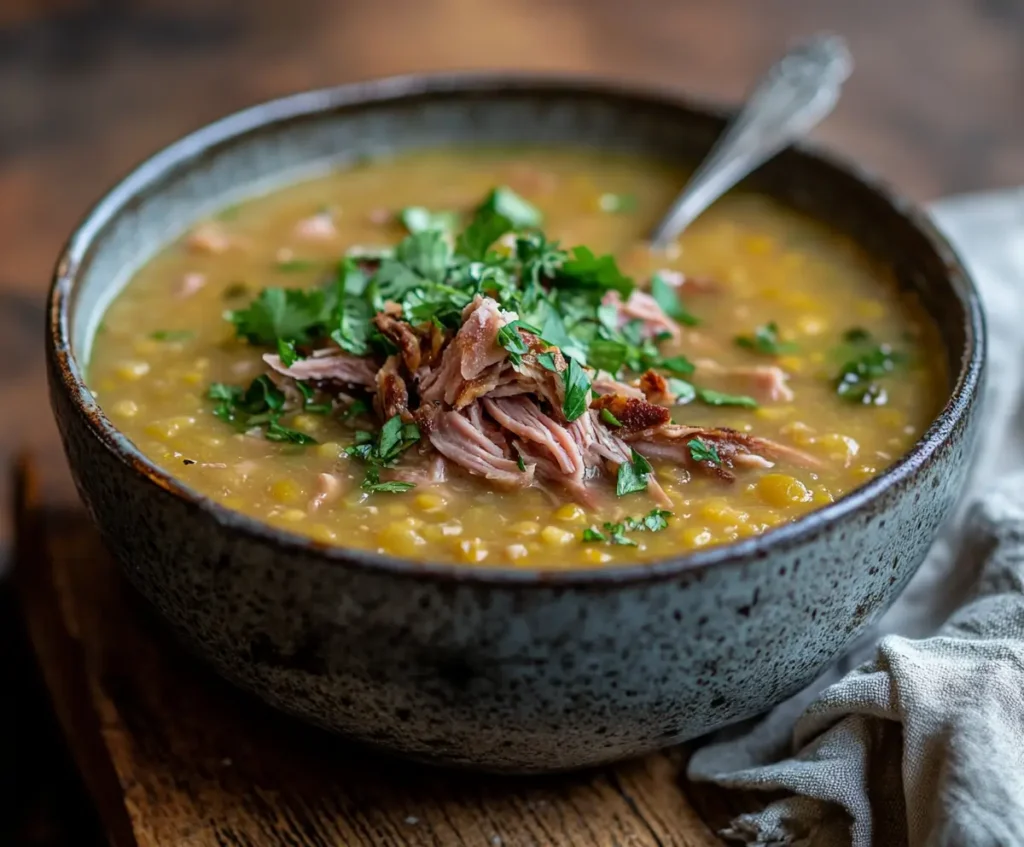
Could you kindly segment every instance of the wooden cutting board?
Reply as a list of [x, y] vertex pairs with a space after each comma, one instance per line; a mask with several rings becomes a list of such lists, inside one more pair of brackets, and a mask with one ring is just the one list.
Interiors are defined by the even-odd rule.
[[525, 778], [497, 777], [427, 768], [366, 751], [278, 714], [220, 680], [169, 639], [142, 600], [120, 576], [83, 511], [58, 510], [38, 501], [30, 467], [23, 461], [15, 473], [15, 579], [38, 663], [69, 744], [113, 847], [334, 847], [476, 846], [485, 847], [709, 847], [722, 844], [713, 833], [731, 814], [724, 797], [684, 782], [685, 750], [678, 749], [614, 767], [579, 774]]

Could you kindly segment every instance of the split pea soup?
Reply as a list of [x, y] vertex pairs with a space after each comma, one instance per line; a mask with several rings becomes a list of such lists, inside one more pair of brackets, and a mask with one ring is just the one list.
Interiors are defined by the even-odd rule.
[[720, 200], [664, 252], [651, 251], [644, 238], [684, 182], [685, 173], [657, 161], [576, 149], [430, 151], [364, 163], [245, 202], [197, 225], [141, 268], [107, 310], [96, 336], [87, 375], [105, 413], [154, 463], [224, 506], [317, 541], [411, 558], [480, 566], [578, 568], [648, 561], [756, 535], [832, 502], [877, 475], [912, 447], [939, 410], [948, 383], [937, 331], [920, 304], [851, 241], [765, 197], [739, 193]]

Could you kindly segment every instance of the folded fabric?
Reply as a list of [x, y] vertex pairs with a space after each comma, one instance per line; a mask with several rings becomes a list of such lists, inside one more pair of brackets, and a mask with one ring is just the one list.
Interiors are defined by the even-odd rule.
[[[785, 791], [788, 796], [737, 818], [723, 835], [751, 845], [817, 847], [1024, 845], [1024, 425], [1020, 407], [1024, 333], [1024, 191], [946, 202], [935, 212], [973, 269], [989, 319], [990, 343], [985, 436], [962, 511], [898, 603], [870, 635], [816, 684], [757, 722], [728, 731], [694, 754], [689, 776], [735, 789]], [[932, 632], [961, 604], [935, 636], [915, 641]]]

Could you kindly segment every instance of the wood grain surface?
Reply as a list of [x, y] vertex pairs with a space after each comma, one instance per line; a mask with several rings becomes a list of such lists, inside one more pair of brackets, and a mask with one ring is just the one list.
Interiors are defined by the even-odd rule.
[[133, 164], [183, 133], [232, 110], [287, 92], [378, 75], [430, 69], [491, 67], [570, 70], [666, 84], [713, 99], [737, 100], [752, 80], [793, 38], [826, 28], [848, 36], [858, 66], [836, 114], [818, 131], [818, 138], [877, 171], [915, 199], [1024, 182], [1024, 117], [1019, 95], [1024, 86], [1024, 0], [558, 0], [74, 0], [15, 0], [0, 4], [0, 311], [0, 464], [21, 446], [32, 446], [41, 460], [47, 490], [61, 503], [75, 502], [46, 403], [41, 352], [42, 308], [50, 270], [62, 242], [90, 204]]
[[702, 813], [720, 818], [728, 809], [706, 788], [701, 795], [682, 780], [686, 753], [679, 749], [616, 767], [576, 774], [538, 778], [491, 777], [429, 768], [370, 754], [274, 713], [212, 676], [170, 641], [117, 571], [81, 510], [44, 509], [34, 497], [28, 476], [22, 471], [18, 488], [16, 584], [42, 674], [76, 761], [113, 847], [326, 847], [331, 844], [352, 847], [563, 847], [711, 847], [720, 843], [695, 810], [692, 798], [700, 799]]

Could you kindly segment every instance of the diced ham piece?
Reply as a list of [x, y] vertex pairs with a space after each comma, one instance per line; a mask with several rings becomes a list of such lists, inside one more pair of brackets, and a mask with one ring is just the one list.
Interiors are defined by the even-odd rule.
[[343, 491], [342, 481], [335, 475], [328, 473], [319, 473], [317, 480], [317, 486], [316, 493], [310, 501], [309, 506], [310, 510], [314, 511], [325, 505], [332, 503], [339, 499]]
[[618, 291], [609, 290], [602, 299], [602, 305], [613, 306], [618, 312], [618, 325], [622, 326], [634, 320], [641, 320], [645, 337], [653, 338], [667, 332], [674, 341], [680, 338], [680, 329], [677, 323], [664, 312], [652, 295], [639, 289], [634, 289], [624, 303]]
[[316, 350], [312, 356], [295, 361], [290, 367], [285, 367], [278, 354], [264, 354], [263, 361], [276, 372], [296, 380], [331, 381], [357, 386], [376, 387], [377, 365], [371, 360], [357, 357], [336, 349]]
[[506, 488], [528, 488], [533, 482], [535, 468], [533, 464], [526, 464], [525, 471], [520, 469], [517, 462], [506, 455], [503, 449], [475, 427], [464, 414], [454, 411], [442, 411], [436, 407], [428, 409], [422, 408], [418, 410], [417, 419], [431, 444], [443, 456], [472, 474], [482, 476], [496, 485]]
[[660, 374], [652, 370], [648, 370], [640, 377], [639, 386], [642, 395], [651, 403], [666, 406], [674, 405], [677, 399], [676, 395], [670, 391], [667, 380]]
[[181, 299], [185, 299], [194, 295], [206, 285], [207, 279], [204, 274], [196, 272], [190, 272], [183, 275], [176, 285], [174, 291], [174, 297]]
[[229, 235], [219, 223], [212, 221], [207, 221], [196, 226], [186, 238], [186, 245], [192, 252], [215, 255], [225, 253], [232, 245], [232, 241]]
[[748, 394], [761, 403], [776, 402], [791, 402], [795, 395], [788, 385], [788, 374], [779, 367], [774, 365], [740, 366], [734, 367], [724, 366], [712, 360], [700, 359], [694, 363], [696, 367], [695, 376], [699, 380], [710, 379], [717, 384], [722, 383], [736, 393]]
[[337, 235], [337, 230], [331, 215], [325, 211], [300, 220], [296, 224], [294, 230], [295, 236], [305, 241], [326, 241], [333, 240]]
[[501, 311], [494, 299], [477, 295], [463, 312], [463, 323], [442, 354], [440, 363], [431, 368], [422, 368], [417, 374], [421, 399], [425, 402], [443, 401], [456, 409], [463, 408], [495, 387], [501, 375], [501, 368], [495, 368], [507, 358], [507, 352], [497, 340], [499, 329], [516, 316]]

